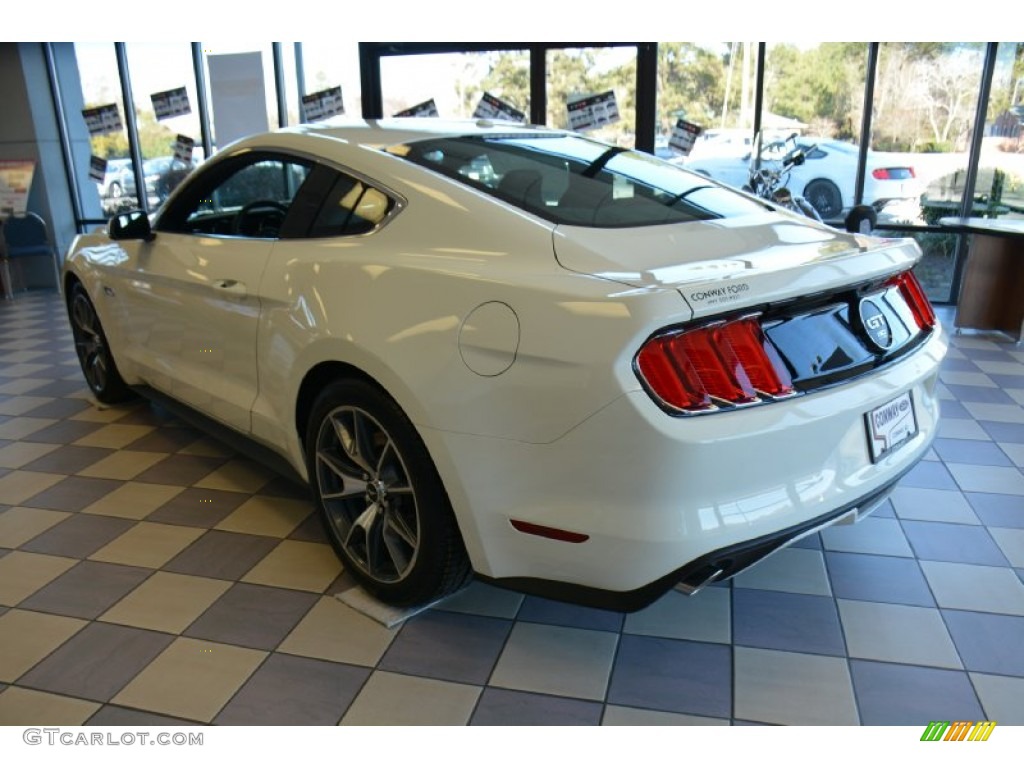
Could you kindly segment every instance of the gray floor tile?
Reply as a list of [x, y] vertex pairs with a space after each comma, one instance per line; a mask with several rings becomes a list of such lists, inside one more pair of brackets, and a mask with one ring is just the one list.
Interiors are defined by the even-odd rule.
[[476, 581], [471, 583], [437, 605], [436, 609], [477, 615], [511, 619], [516, 617], [524, 600], [524, 596], [521, 593]]
[[852, 676], [864, 725], [905, 726], [922, 726], [933, 720], [965, 720], [974, 721], [984, 719], [982, 710], [966, 673], [961, 671], [943, 670], [859, 660], [850, 661]]
[[207, 528], [214, 527], [250, 497], [246, 494], [208, 489], [187, 488], [146, 517], [147, 521]]
[[733, 713], [736, 718], [766, 723], [797, 725], [856, 725], [859, 721], [847, 659], [762, 649], [736, 647], [734, 651], [735, 699]]
[[946, 561], [981, 565], [1004, 566], [1009, 565], [1007, 560], [986, 529], [982, 526], [966, 525], [934, 522], [908, 521], [903, 521], [903, 529], [917, 557], [923, 560]]
[[913, 488], [900, 486], [894, 490], [891, 500], [898, 517], [904, 520], [923, 520], [939, 522], [970, 524], [980, 524], [980, 520], [973, 511], [965, 496], [959, 491]]
[[329, 543], [321, 521], [320, 516], [317, 512], [313, 512], [289, 534], [288, 539], [308, 542]]
[[622, 629], [624, 618], [622, 613], [580, 606], [528, 595], [523, 602], [518, 615], [519, 620], [531, 622], [605, 631], [618, 632]]
[[900, 480], [900, 484], [905, 487], [930, 488], [944, 490], [957, 490], [958, 487], [952, 476], [943, 464], [932, 462], [922, 462], [917, 465]]
[[947, 400], [942, 402], [940, 410], [942, 418], [969, 419], [971, 418], [970, 414], [959, 402]]
[[92, 622], [18, 680], [19, 684], [56, 693], [99, 701], [108, 701], [167, 647], [174, 640], [171, 635], [139, 629]]
[[107, 704], [100, 708], [84, 725], [89, 726], [120, 726], [124, 727], [137, 726], [180, 726], [194, 725], [192, 721], [184, 720], [164, 715]]
[[[58, 397], [58, 399], [42, 405], [27, 412], [23, 415], [33, 418], [46, 418], [63, 419], [81, 412], [91, 407], [86, 401], [76, 398]], [[42, 391], [46, 387], [36, 388]], [[38, 394], [34, 390], [33, 395]]]
[[528, 726], [574, 726], [599, 725], [602, 715], [601, 703], [532, 693], [492, 688], [488, 688], [483, 691], [470, 724], [481, 726], [515, 725]]
[[[206, 577], [235, 581], [241, 578], [277, 546], [280, 540], [269, 537], [212, 530], [205, 533], [164, 566], [162, 570]], [[147, 520], [154, 521], [152, 515]]]
[[489, 682], [493, 686], [578, 698], [600, 700], [604, 698], [618, 640], [614, 633], [538, 624], [519, 622], [514, 625]]
[[69, 512], [79, 512], [104, 496], [122, 486], [120, 481], [84, 477], [70, 477], [59, 482], [42, 492], [23, 502], [21, 506], [43, 508]]
[[827, 552], [826, 559], [834, 594], [839, 598], [931, 607], [935, 605], [931, 591], [916, 559], [837, 552]]
[[1017, 389], [1024, 388], [1024, 376], [1008, 374], [989, 374], [989, 378], [998, 386], [1004, 389]]
[[75, 514], [26, 543], [21, 548], [25, 551], [79, 558], [86, 558], [134, 526], [136, 521], [98, 515], [84, 514]]
[[1005, 677], [973, 672], [969, 675], [986, 714], [986, 719], [996, 721], [1001, 725], [1024, 726], [1024, 678]]
[[135, 588], [152, 573], [149, 569], [83, 560], [20, 604], [21, 608], [86, 619], [95, 619]]
[[31, 442], [38, 442], [56, 444], [69, 444], [95, 432], [104, 425], [99, 423], [76, 420], [64, 420], [43, 428], [32, 433], [26, 438]]
[[383, 670], [443, 679], [455, 682], [481, 684], [486, 683], [501, 652], [512, 625], [509, 620], [440, 611], [430, 611], [406, 622], [377, 667]]
[[1024, 424], [1006, 422], [983, 420], [979, 420], [979, 425], [990, 438], [998, 442], [1024, 443]]
[[[947, 464], [949, 470], [962, 490], [970, 492], [982, 492], [1024, 496], [1024, 473], [1015, 467], [994, 467], [960, 464]], [[1020, 503], [1024, 506], [1024, 498]]]
[[188, 628], [183, 634], [191, 637], [264, 650], [272, 650], [278, 646], [318, 599], [317, 594], [249, 584], [236, 584], [231, 587], [198, 618]]
[[898, 520], [868, 517], [852, 525], [832, 526], [821, 532], [826, 550], [907, 557], [912, 557], [913, 553], [908, 543]]
[[946, 385], [950, 392], [962, 403], [1014, 404], [1013, 400], [1006, 395], [1001, 389], [994, 387], [959, 385], [948, 383]]
[[65, 445], [26, 465], [22, 469], [31, 471], [50, 472], [60, 474], [72, 475], [114, 453], [112, 449], [70, 445]]
[[222, 725], [335, 725], [355, 698], [372, 671], [362, 667], [280, 654], [271, 654], [228, 703], [213, 722]]
[[1013, 528], [990, 528], [989, 532], [1012, 566], [1016, 568], [1024, 568], [1024, 530]]
[[961, 668], [961, 663], [938, 610], [934, 608], [845, 600], [839, 600], [838, 605], [850, 657], [957, 669]]
[[997, 445], [991, 442], [984, 442], [973, 440], [962, 440], [939, 438], [934, 441], [934, 448], [936, 452], [943, 461], [971, 465], [981, 465], [1006, 467], [1013, 465]]
[[[182, 428], [166, 427], [150, 433], [124, 447], [128, 450], [167, 453], [174, 453], [199, 439], [203, 434], [188, 428]], [[136, 419], [131, 421], [123, 420], [118, 423], [140, 423], [140, 420]]]
[[774, 553], [733, 579], [733, 586], [754, 589], [762, 589], [809, 594], [827, 595], [831, 594], [822, 552], [814, 550], [786, 548]]
[[1024, 618], [1016, 616], [1005, 616], [944, 609], [943, 616], [966, 669], [970, 671], [1024, 677]]
[[213, 458], [180, 454], [173, 454], [154, 465], [137, 476], [135, 480], [142, 482], [173, 485], [190, 486], [226, 463], [226, 459]]
[[285, 477], [278, 475], [273, 478], [267, 485], [260, 489], [260, 495], [300, 500], [304, 501], [311, 500], [310, 489], [308, 485], [298, 483]]
[[623, 634], [607, 696], [608, 703], [665, 711], [720, 717], [730, 717], [732, 702], [731, 650], [725, 645], [629, 635]]
[[738, 645], [779, 650], [842, 656], [846, 653], [842, 633], [834, 601], [826, 597], [757, 590], [735, 589], [733, 593], [733, 642]]
[[981, 521], [988, 526], [1011, 528], [1024, 528], [1024, 500], [1017, 496], [989, 493], [967, 493], [966, 498]]
[[956, 563], [921, 561], [921, 567], [937, 601], [938, 607], [1024, 616], [1024, 587], [1011, 569]]
[[697, 641], [727, 643], [731, 642], [730, 611], [731, 589], [704, 589], [694, 596], [687, 596], [675, 590], [671, 591], [647, 608], [626, 616], [623, 631], [627, 633]]

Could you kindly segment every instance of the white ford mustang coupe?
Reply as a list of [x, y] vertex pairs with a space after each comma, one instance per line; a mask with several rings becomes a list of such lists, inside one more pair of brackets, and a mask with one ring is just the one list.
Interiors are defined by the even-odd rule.
[[331, 542], [347, 569], [369, 592], [393, 604], [419, 604], [457, 589], [471, 574], [510, 587], [586, 604], [634, 611], [676, 585], [688, 592], [735, 574], [781, 546], [834, 522], [854, 520], [871, 511], [928, 449], [938, 423], [937, 372], [947, 344], [912, 269], [921, 253], [913, 242], [843, 234], [648, 156], [561, 131], [527, 126], [413, 119], [307, 125], [249, 138], [229, 146], [181, 184], [152, 221], [140, 212], [115, 216], [107, 230], [77, 237], [66, 260], [63, 285], [84, 377], [99, 401], [118, 402], [134, 390], [169, 400], [276, 453], [309, 482]]

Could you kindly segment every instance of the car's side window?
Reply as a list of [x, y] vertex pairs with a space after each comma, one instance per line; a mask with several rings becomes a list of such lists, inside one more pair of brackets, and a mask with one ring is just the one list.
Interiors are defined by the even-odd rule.
[[308, 237], [327, 237], [364, 234], [373, 230], [384, 220], [394, 205], [394, 201], [383, 192], [359, 180], [340, 172], [330, 191], [327, 195], [308, 233]]
[[309, 161], [253, 153], [254, 155], [216, 169], [206, 178], [193, 185], [160, 220], [159, 229], [191, 234], [224, 235], [258, 238], [276, 238], [280, 236], [292, 203], [310, 172], [312, 165]]

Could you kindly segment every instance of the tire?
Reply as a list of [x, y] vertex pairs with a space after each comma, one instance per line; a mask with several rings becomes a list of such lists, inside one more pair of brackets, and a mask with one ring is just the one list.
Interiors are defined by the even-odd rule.
[[803, 195], [818, 212], [823, 220], [829, 220], [837, 218], [842, 213], [842, 199], [840, 191], [834, 183], [826, 179], [816, 179], [805, 186]]
[[446, 492], [428, 452], [410, 421], [392, 399], [372, 384], [358, 379], [344, 379], [328, 385], [315, 400], [306, 431], [307, 466], [314, 498], [329, 541], [353, 578], [376, 598], [393, 605], [416, 605], [435, 600], [460, 588], [470, 577], [469, 561]]
[[82, 284], [75, 281], [68, 299], [68, 312], [76, 350], [87, 384], [98, 401], [107, 404], [119, 403], [134, 398], [133, 394], [120, 375], [94, 306]]

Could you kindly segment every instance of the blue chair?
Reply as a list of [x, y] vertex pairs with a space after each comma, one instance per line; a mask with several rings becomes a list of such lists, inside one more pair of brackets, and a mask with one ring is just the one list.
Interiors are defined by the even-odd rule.
[[[21, 215], [12, 215], [3, 222], [4, 257], [9, 263], [15, 265], [24, 287], [23, 271], [21, 260], [36, 256], [44, 256], [49, 260], [51, 265], [55, 265], [54, 258], [55, 251], [49, 240], [45, 224], [42, 218], [36, 214], [31, 212]], [[10, 270], [4, 268], [5, 288], [9, 294], [14, 288], [10, 283]]]

